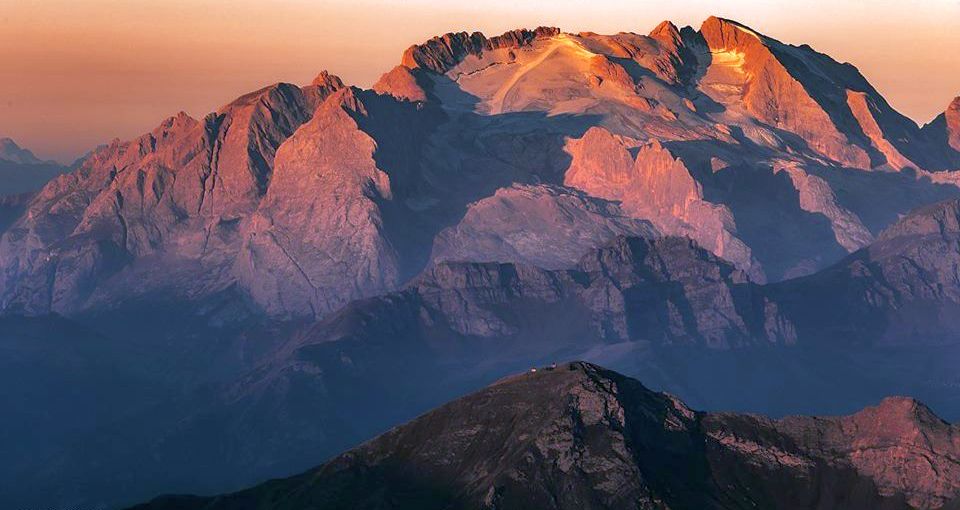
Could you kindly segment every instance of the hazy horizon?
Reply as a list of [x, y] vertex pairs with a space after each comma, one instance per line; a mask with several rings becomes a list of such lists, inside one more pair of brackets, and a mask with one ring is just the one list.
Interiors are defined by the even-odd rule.
[[960, 91], [960, 50], [960, 32], [953, 26], [960, 17], [960, 1], [944, 0], [916, 3], [859, 0], [770, 3], [757, 0], [739, 3], [699, 1], [670, 6], [657, 2], [598, 1], [584, 2], [575, 0], [511, 2], [491, 0], [481, 6], [455, 0], [439, 6], [426, 0], [286, 1], [268, 5], [252, 1], [178, 0], [159, 5], [140, 1], [101, 0], [18, 2], [0, 0], [0, 62], [0, 137], [9, 136], [41, 158], [67, 162], [99, 144], [115, 138], [128, 139], [150, 130], [165, 118], [182, 110], [198, 118], [244, 93], [278, 81], [306, 84], [321, 70], [327, 70], [351, 84], [366, 87], [399, 62], [404, 48], [449, 31], [480, 31], [492, 36], [517, 27], [556, 26], [567, 32], [648, 32], [663, 19], [697, 28], [710, 14], [733, 19], [789, 44], [808, 44], [833, 58], [855, 64], [894, 108], [923, 125], [939, 114]]

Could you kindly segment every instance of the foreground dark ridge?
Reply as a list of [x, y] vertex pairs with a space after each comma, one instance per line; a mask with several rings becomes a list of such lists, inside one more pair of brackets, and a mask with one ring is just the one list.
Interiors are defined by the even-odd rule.
[[960, 493], [960, 429], [938, 418], [926, 407], [913, 399], [894, 397], [847, 417], [794, 417], [774, 421], [762, 416], [695, 412], [674, 397], [650, 391], [636, 380], [585, 362], [575, 362], [507, 378], [480, 391], [447, 404], [297, 477], [271, 481], [238, 493], [214, 497], [167, 496], [134, 508], [141, 510], [190, 509], [417, 509], [470, 508], [501, 509], [752, 508], [885, 509], [942, 508]]

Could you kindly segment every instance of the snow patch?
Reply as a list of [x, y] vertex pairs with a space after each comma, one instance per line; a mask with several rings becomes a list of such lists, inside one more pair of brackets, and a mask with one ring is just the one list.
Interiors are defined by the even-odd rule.
[[729, 68], [740, 74], [747, 74], [744, 68], [746, 59], [745, 54], [734, 49], [726, 49], [726, 48], [719, 51], [713, 51], [711, 52], [713, 64]]

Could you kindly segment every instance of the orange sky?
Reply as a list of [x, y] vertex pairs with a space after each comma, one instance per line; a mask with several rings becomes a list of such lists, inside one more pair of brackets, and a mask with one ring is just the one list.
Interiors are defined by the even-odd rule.
[[404, 48], [446, 31], [479, 30], [491, 35], [513, 28], [552, 24], [570, 32], [585, 30], [603, 33], [626, 31], [646, 33], [664, 19], [697, 27], [709, 14], [732, 18], [788, 43], [807, 43], [841, 61], [853, 62], [898, 110], [922, 123], [941, 112], [960, 89], [960, 0], [707, 1], [583, 0], [351, 0], [166, 0], [0, 0], [0, 136], [10, 136], [42, 157], [68, 161], [92, 147], [116, 137], [128, 138], [149, 130], [166, 117], [182, 109], [198, 117], [243, 93], [280, 80], [305, 84], [321, 69], [328, 69], [350, 83], [367, 87], [382, 73], [397, 64]]

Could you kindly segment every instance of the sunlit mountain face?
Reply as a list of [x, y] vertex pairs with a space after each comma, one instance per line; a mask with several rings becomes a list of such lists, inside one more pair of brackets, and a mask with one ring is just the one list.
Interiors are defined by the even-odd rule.
[[[495, 36], [457, 31], [414, 45], [368, 90], [323, 71], [308, 85], [277, 83], [243, 95], [200, 119], [180, 112], [138, 138], [101, 145], [74, 165], [0, 199], [0, 374], [0, 405], [16, 418], [0, 425], [3, 507], [126, 506], [164, 494], [220, 494], [317, 467], [313, 472], [220, 498], [163, 497], [150, 504], [157, 508], [947, 508], [960, 496], [957, 427], [960, 404], [960, 97], [922, 128], [895, 110], [856, 68], [806, 46], [791, 46], [734, 21], [710, 16], [698, 29], [663, 22], [647, 34], [568, 33], [556, 28], [519, 29]], [[551, 374], [521, 376], [448, 405], [345, 454], [348, 449], [443, 403], [534, 365]], [[45, 164], [12, 142], [0, 144], [0, 157], [20, 167]], [[852, 415], [845, 418], [775, 418], [793, 414]]]

